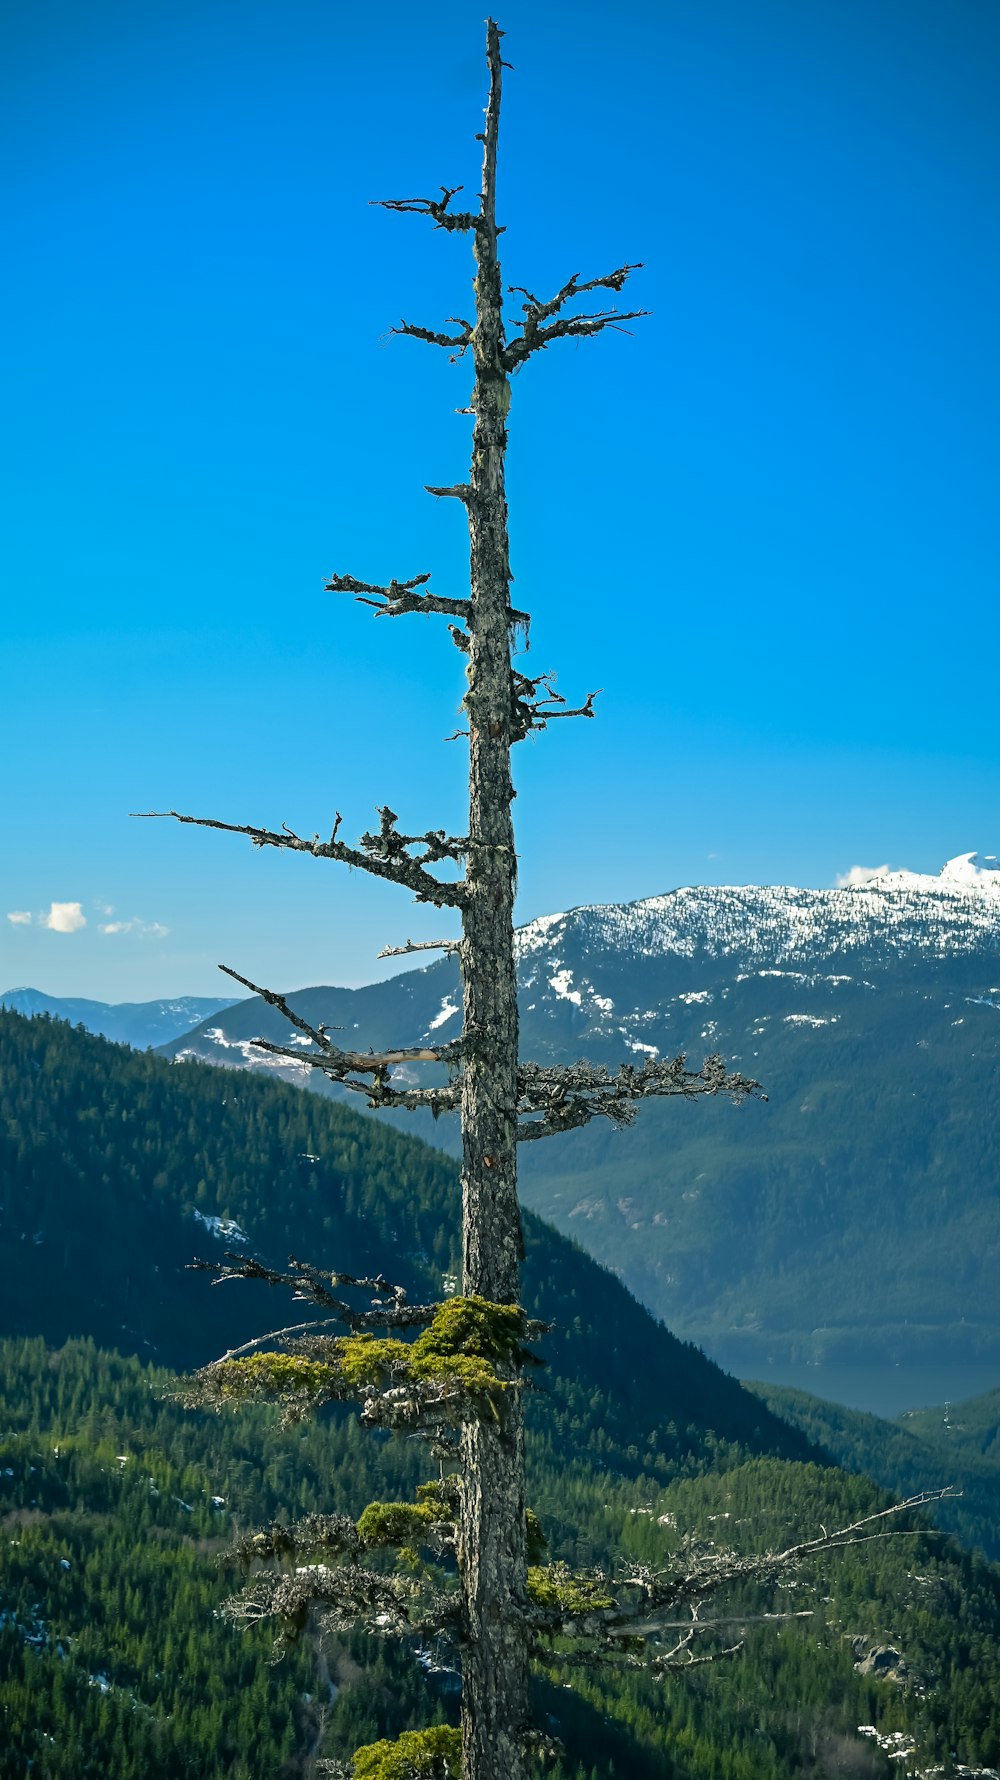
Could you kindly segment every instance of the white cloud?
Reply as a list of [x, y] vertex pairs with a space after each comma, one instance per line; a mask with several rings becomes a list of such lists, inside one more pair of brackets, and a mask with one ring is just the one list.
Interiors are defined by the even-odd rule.
[[[33, 914], [29, 911], [10, 911], [5, 918], [15, 926], [39, 925], [54, 932], [67, 934], [79, 931], [88, 924], [80, 902], [60, 902], [52, 901], [48, 912]], [[133, 934], [140, 937], [163, 938], [169, 934], [169, 928], [158, 922], [150, 922], [134, 917], [128, 920], [120, 919], [98, 923], [99, 931], [106, 935]], [[114, 912], [113, 905], [99, 902], [95, 905], [101, 914], [111, 916]]]
[[99, 931], [106, 935], [129, 934], [133, 933], [143, 937], [163, 938], [169, 933], [169, 929], [161, 923], [144, 921], [138, 918], [127, 920], [120, 920], [100, 924]]
[[841, 888], [850, 887], [860, 887], [889, 874], [891, 868], [887, 863], [876, 867], [867, 867], [859, 865], [853, 865], [846, 873], [838, 874], [836, 878], [836, 886]]
[[76, 932], [86, 926], [86, 919], [80, 902], [53, 902], [48, 913], [40, 917], [41, 924], [55, 932], [67, 934]]

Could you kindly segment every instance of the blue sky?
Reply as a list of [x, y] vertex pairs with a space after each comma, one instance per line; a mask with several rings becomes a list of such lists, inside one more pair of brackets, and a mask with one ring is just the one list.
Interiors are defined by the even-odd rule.
[[[462, 827], [464, 749], [453, 741], [461, 666], [439, 620], [386, 622], [321, 590], [331, 570], [376, 580], [433, 570], [438, 591], [462, 593], [467, 562], [462, 512], [421, 492], [465, 473], [469, 368], [387, 331], [400, 316], [432, 326], [469, 309], [469, 244], [367, 202], [476, 179], [484, 79], [482, 10], [464, 0], [359, 8], [326, 0], [72, 5], [15, 0], [4, 9], [0, 135], [10, 276], [3, 287], [6, 642], [2, 709], [3, 913], [0, 983], [112, 999], [216, 991], [219, 960], [273, 985], [370, 980], [379, 947], [441, 926], [400, 893], [323, 863], [255, 852], [233, 838], [127, 819], [129, 810], [163, 807], [322, 831], [339, 807], [351, 836], [388, 800], [408, 825]], [[998, 852], [996, 701], [1000, 247], [996, 83], [1000, 12], [978, 0], [713, 0], [607, 7], [511, 1], [500, 14], [510, 59], [500, 153], [505, 276], [540, 291], [641, 259], [632, 297], [653, 312], [631, 333], [558, 347], [528, 364], [515, 383], [508, 471], [516, 600], [534, 613], [532, 660], [571, 698], [602, 685], [598, 722], [557, 725], [516, 753], [522, 918], [587, 901], [626, 900], [690, 882], [831, 882], [855, 863], [933, 870], [955, 852]]]

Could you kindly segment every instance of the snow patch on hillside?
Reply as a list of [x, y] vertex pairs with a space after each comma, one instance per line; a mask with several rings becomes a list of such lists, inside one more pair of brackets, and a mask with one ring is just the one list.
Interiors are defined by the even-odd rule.
[[549, 980], [549, 985], [558, 998], [567, 1000], [578, 1006], [582, 1005], [582, 996], [580, 990], [572, 988], [573, 972], [565, 967], [556, 970]]
[[427, 1029], [428, 1033], [437, 1030], [458, 1013], [458, 1006], [451, 996], [446, 996], [442, 1001], [440, 1009], [431, 1021]]
[[206, 1229], [210, 1233], [218, 1239], [246, 1245], [249, 1239], [236, 1220], [205, 1214], [195, 1208], [194, 1216]]

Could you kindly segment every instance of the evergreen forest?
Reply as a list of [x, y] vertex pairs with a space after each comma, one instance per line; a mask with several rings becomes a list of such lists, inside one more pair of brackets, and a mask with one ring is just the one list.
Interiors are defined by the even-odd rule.
[[[176, 1375], [284, 1319], [285, 1306], [254, 1285], [215, 1286], [185, 1263], [232, 1245], [280, 1265], [289, 1253], [359, 1272], [390, 1250], [413, 1291], [448, 1291], [455, 1268], [456, 1169], [443, 1155], [328, 1101], [278, 1082], [135, 1053], [51, 1020], [0, 1013], [0, 1236], [4, 1267], [0, 1385], [0, 1778], [144, 1780], [297, 1777], [380, 1736], [455, 1718], [455, 1679], [439, 1651], [350, 1636], [274, 1649], [271, 1628], [236, 1629], [215, 1614], [239, 1578], [225, 1552], [240, 1531], [314, 1511], [358, 1514], [369, 1499], [410, 1497], [431, 1463], [415, 1441], [368, 1432], [341, 1410], [289, 1429], [264, 1408], [214, 1415], [186, 1410], [169, 1395]], [[915, 1772], [1000, 1762], [1000, 1574], [982, 1553], [996, 1550], [1000, 1517], [990, 1490], [989, 1405], [971, 1408], [960, 1451], [901, 1424], [901, 1441], [921, 1442], [920, 1488], [951, 1481], [950, 1462], [979, 1477], [979, 1496], [940, 1508], [955, 1530], [911, 1520], [904, 1535], [826, 1555], [769, 1590], [732, 1591], [717, 1611], [748, 1622], [739, 1654], [668, 1678], [566, 1670], [556, 1645], [536, 1675], [539, 1713], [564, 1750], [545, 1770], [556, 1780], [781, 1780], [781, 1776]], [[663, 1564], [686, 1536], [752, 1551], [781, 1546], [875, 1511], [916, 1475], [873, 1460], [875, 1432], [862, 1429], [840, 1444], [820, 1409], [763, 1402], [655, 1322], [612, 1276], [537, 1219], [526, 1219], [526, 1307], [554, 1324], [529, 1401], [529, 1490], [552, 1559], [604, 1570], [629, 1559]]]

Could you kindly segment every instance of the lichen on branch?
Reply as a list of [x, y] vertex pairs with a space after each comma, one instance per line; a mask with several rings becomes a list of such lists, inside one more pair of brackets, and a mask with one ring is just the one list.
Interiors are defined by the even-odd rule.
[[212, 1362], [182, 1384], [177, 1394], [186, 1404], [220, 1409], [254, 1401], [279, 1404], [285, 1425], [299, 1421], [328, 1403], [359, 1401], [365, 1422], [386, 1427], [460, 1425], [471, 1419], [496, 1416], [500, 1396], [520, 1384], [519, 1369], [533, 1358], [523, 1344], [545, 1328], [527, 1317], [518, 1305], [494, 1304], [481, 1297], [452, 1297], [438, 1304], [431, 1320], [414, 1341], [376, 1336], [367, 1330], [347, 1336], [301, 1335], [281, 1351], [256, 1352]]
[[348, 1763], [320, 1761], [316, 1770], [335, 1780], [459, 1780], [463, 1772], [461, 1730], [447, 1725], [438, 1725], [426, 1729], [405, 1732], [396, 1740], [383, 1739], [359, 1749]]

